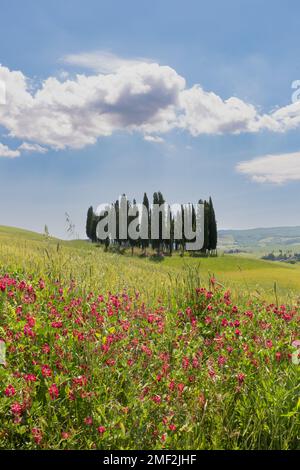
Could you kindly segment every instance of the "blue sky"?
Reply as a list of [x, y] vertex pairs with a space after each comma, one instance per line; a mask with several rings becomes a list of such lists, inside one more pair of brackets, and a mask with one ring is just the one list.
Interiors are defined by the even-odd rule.
[[0, 105], [0, 224], [18, 226], [39, 231], [47, 224], [51, 234], [66, 238], [65, 212], [69, 213], [79, 235], [83, 237], [87, 207], [116, 199], [123, 192], [141, 201], [144, 192], [162, 191], [169, 202], [195, 202], [200, 198], [212, 196], [220, 228], [244, 228], [262, 226], [299, 225], [298, 207], [300, 172], [300, 104], [291, 102], [292, 82], [300, 78], [298, 50], [300, 4], [296, 0], [265, 2], [255, 0], [161, 1], [37, 0], [1, 0], [0, 54], [0, 81], [4, 81], [7, 89], [5, 103]]

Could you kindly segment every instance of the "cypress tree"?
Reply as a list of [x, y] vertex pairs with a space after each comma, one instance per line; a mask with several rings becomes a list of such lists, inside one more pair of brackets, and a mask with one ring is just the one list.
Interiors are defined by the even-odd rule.
[[150, 222], [150, 207], [148, 198], [146, 193], [144, 193], [143, 202], [143, 207], [141, 217], [141, 228], [140, 232], [144, 234], [148, 233], [147, 234], [147, 239], [141, 239], [141, 246], [144, 253], [145, 254], [146, 254], [146, 250], [149, 245], [150, 239], [150, 233], [151, 229]]
[[[132, 207], [128, 200], [128, 213], [131, 206], [134, 211], [134, 213], [137, 215], [128, 215], [128, 224], [127, 229], [128, 229], [130, 224], [134, 221], [136, 220], [139, 215], [138, 209], [137, 206], [136, 201], [134, 198], [133, 201]], [[129, 233], [128, 231], [129, 244], [131, 248], [131, 253], [133, 257], [134, 251], [134, 247], [138, 245], [138, 240], [131, 238]], [[140, 230], [139, 225], [136, 225], [136, 230]], [[136, 224], [140, 220], [137, 220]]]
[[87, 213], [86, 228], [86, 234], [88, 238], [88, 239], [92, 240], [92, 226], [94, 214], [92, 205], [91, 208], [90, 206]]
[[182, 237], [181, 242], [182, 256], [184, 255], [185, 249], [185, 241], [186, 243], [185, 236], [185, 222], [184, 213], [185, 209], [184, 205], [181, 205], [181, 209], [182, 227]]
[[208, 221], [209, 227], [209, 245], [208, 249], [211, 251], [215, 251], [217, 247], [217, 226], [213, 204], [211, 197], [209, 199], [209, 223]]
[[91, 239], [93, 243], [97, 242], [97, 235], [96, 230], [97, 232], [97, 226], [98, 222], [100, 219], [100, 217], [99, 217], [94, 214], [93, 215], [91, 225]]
[[[165, 232], [166, 226], [166, 215], [164, 210], [163, 212], [159, 212], [159, 231], [158, 250], [158, 256], [160, 253], [161, 249], [163, 249], [163, 246], [165, 242], [163, 236]], [[158, 192], [158, 203], [159, 205], [163, 205], [165, 202], [164, 198], [161, 192]]]
[[[205, 199], [204, 204], [204, 242], [203, 247], [201, 251], [206, 254], [209, 246], [209, 205], [207, 201]], [[199, 204], [203, 203], [203, 201], [201, 200], [199, 200]]]
[[[159, 239], [151, 239], [151, 243], [152, 247], [153, 250], [157, 249], [158, 251], [159, 247]], [[153, 205], [157, 205], [159, 204], [158, 193], [155, 192], [153, 195]], [[154, 218], [153, 214], [154, 208], [152, 208], [152, 213], [151, 217]], [[156, 206], [156, 208], [155, 211], [157, 208]]]
[[115, 241], [118, 246], [118, 249], [120, 249], [120, 244], [121, 244], [120, 240], [119, 231], [119, 200], [117, 200], [114, 205], [116, 220], [116, 239]]

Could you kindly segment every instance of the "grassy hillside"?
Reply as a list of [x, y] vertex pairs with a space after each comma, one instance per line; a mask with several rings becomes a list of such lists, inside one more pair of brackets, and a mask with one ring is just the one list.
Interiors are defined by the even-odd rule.
[[[84, 241], [61, 241], [53, 238], [47, 239], [42, 235], [14, 228], [0, 227], [0, 264], [7, 269], [20, 270], [26, 274], [38, 271], [44, 276], [56, 276], [60, 278], [75, 278], [80, 282], [84, 289], [90, 289], [96, 287], [105, 290], [118, 291], [124, 287], [141, 290], [149, 302], [156, 299], [158, 295], [174, 298], [174, 294], [180, 296], [180, 290], [184, 288], [186, 282], [200, 283], [207, 285], [209, 277], [214, 276], [225, 286], [231, 288], [239, 296], [251, 293], [256, 296], [263, 296], [269, 299], [275, 299], [274, 284], [276, 282], [277, 294], [282, 301], [300, 292], [300, 268], [296, 265], [288, 265], [255, 259], [244, 256], [222, 255], [216, 258], [193, 258], [186, 254], [183, 258], [176, 254], [159, 262], [152, 261], [148, 258], [132, 257], [129, 250], [125, 255], [105, 253], [103, 249]], [[169, 293], [172, 288], [172, 297]]]
[[12, 237], [15, 241], [15, 239], [30, 240], [35, 240], [39, 241], [43, 240], [43, 235], [36, 232], [31, 231], [19, 228], [6, 226], [1, 226], [0, 224], [0, 237], [8, 239], [6, 238]]

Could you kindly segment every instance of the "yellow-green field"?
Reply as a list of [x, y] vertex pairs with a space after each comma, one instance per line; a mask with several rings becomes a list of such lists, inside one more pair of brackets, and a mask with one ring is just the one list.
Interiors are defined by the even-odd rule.
[[250, 295], [271, 301], [286, 302], [300, 294], [300, 266], [265, 261], [244, 255], [224, 255], [220, 253], [218, 257], [206, 258], [191, 258], [187, 252], [183, 258], [177, 254], [172, 257], [165, 257], [163, 261], [154, 261], [149, 258], [142, 258], [136, 255], [132, 257], [130, 251], [124, 255], [105, 253], [103, 249], [84, 241], [64, 241], [53, 238], [47, 238], [37, 233], [9, 227], [0, 226], [0, 260], [2, 267], [11, 270], [20, 270], [27, 274], [39, 272], [43, 276], [55, 276], [60, 279], [66, 279], [75, 278], [85, 290], [96, 288], [100, 290], [116, 292], [124, 287], [140, 290], [148, 302], [154, 300], [160, 296], [171, 301], [179, 295], [187, 282], [192, 282], [196, 285], [207, 285], [208, 278], [214, 275], [221, 284], [231, 289], [236, 296]]

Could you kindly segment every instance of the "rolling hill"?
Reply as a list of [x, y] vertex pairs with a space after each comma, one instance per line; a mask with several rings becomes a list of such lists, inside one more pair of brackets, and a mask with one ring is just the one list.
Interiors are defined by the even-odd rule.
[[242, 230], [221, 230], [218, 232], [219, 248], [224, 249], [236, 248], [237, 249], [261, 249], [266, 248], [271, 249], [283, 247], [293, 250], [300, 245], [300, 226], [296, 226], [292, 227], [282, 227], [262, 228], [258, 228]]

